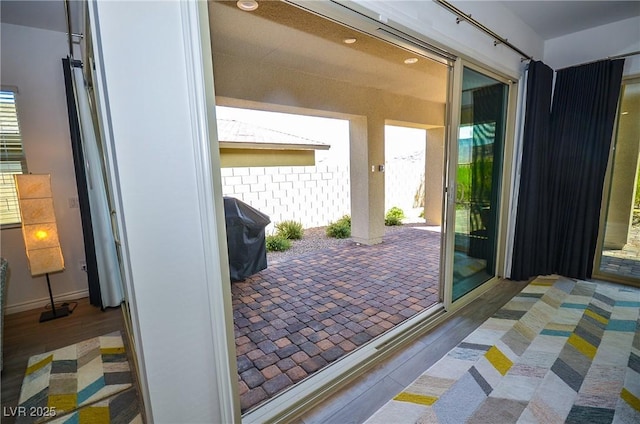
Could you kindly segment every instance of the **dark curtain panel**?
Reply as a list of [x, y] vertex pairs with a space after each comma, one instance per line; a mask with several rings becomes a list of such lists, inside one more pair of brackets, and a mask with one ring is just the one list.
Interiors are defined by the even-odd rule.
[[621, 84], [624, 60], [606, 61], [558, 70], [553, 100], [551, 124], [551, 138], [554, 144], [553, 153], [550, 158], [551, 172], [551, 184], [550, 189], [551, 201], [552, 243], [548, 249], [549, 261], [554, 264], [555, 272], [568, 277], [583, 279], [591, 277], [598, 233], [602, 192]]
[[624, 60], [606, 61], [568, 68], [557, 72], [551, 114], [549, 109], [552, 87], [553, 70], [540, 62], [532, 62], [529, 69], [523, 141], [523, 154], [513, 252], [511, 279], [524, 280], [536, 275], [556, 273], [569, 277], [584, 279], [591, 277], [598, 233], [602, 192], [622, 78]]
[[549, 185], [549, 159], [552, 154], [552, 146], [550, 140], [551, 101], [553, 85], [553, 70], [542, 62], [532, 61], [529, 65], [528, 71], [524, 122], [522, 162], [512, 261], [511, 278], [515, 280], [525, 280], [535, 275], [552, 273], [547, 255], [547, 247], [549, 243], [549, 235], [550, 221], [548, 193]]
[[503, 83], [480, 88], [473, 91], [473, 133], [470, 198], [470, 237], [469, 256], [485, 259], [487, 263], [487, 272], [492, 275], [495, 269], [495, 260], [497, 208], [500, 183], [500, 178], [494, 177], [500, 175], [500, 168], [502, 164], [502, 157], [504, 133], [504, 111], [506, 104], [506, 87]]

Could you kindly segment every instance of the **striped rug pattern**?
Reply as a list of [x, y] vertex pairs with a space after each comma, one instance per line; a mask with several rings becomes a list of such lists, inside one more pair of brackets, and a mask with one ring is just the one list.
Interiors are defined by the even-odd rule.
[[553, 276], [537, 278], [492, 317], [369, 419], [367, 424], [418, 423], [640, 423], [640, 290], [620, 285], [582, 281]]
[[16, 423], [40, 423], [44, 422], [67, 423], [129, 423], [139, 421], [139, 412], [137, 394], [132, 384], [132, 375], [121, 334], [116, 332], [91, 339], [53, 351], [33, 356], [29, 359], [19, 398], [19, 411]]

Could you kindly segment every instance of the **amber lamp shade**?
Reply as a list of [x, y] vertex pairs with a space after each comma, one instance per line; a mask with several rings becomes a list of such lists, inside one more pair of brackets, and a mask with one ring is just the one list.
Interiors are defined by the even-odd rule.
[[26, 175], [15, 175], [20, 210], [21, 214], [23, 235], [29, 266], [32, 276], [40, 275], [64, 270], [64, 261], [59, 243], [57, 227], [54, 211], [50, 179], [50, 175], [39, 175], [30, 174]]

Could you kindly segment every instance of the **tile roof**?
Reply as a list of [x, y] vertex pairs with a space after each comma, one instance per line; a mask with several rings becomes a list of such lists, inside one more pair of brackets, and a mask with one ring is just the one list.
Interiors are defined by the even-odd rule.
[[317, 146], [318, 148], [329, 147], [328, 145], [316, 140], [311, 139], [275, 130], [258, 126], [250, 123], [227, 119], [218, 119], [218, 137], [221, 143], [240, 143], [263, 144], [278, 144], [310, 146]]

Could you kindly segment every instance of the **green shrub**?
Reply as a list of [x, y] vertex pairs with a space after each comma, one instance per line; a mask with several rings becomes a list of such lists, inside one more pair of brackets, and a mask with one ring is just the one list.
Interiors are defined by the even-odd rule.
[[424, 209], [422, 209], [419, 214], [419, 218], [425, 218], [425, 214]]
[[394, 206], [386, 213], [385, 218], [385, 225], [387, 226], [402, 225], [402, 220], [405, 216], [403, 210], [399, 208]]
[[349, 238], [351, 235], [351, 217], [348, 215], [346, 215], [341, 218], [335, 222], [330, 223], [326, 230], [326, 235], [329, 237], [342, 239], [343, 238]]
[[268, 252], [277, 251], [285, 251], [291, 248], [291, 241], [279, 235], [270, 235], [266, 237], [266, 248]]
[[303, 236], [303, 227], [301, 222], [291, 220], [288, 220], [275, 224], [276, 234], [284, 238], [292, 240], [300, 240]]

